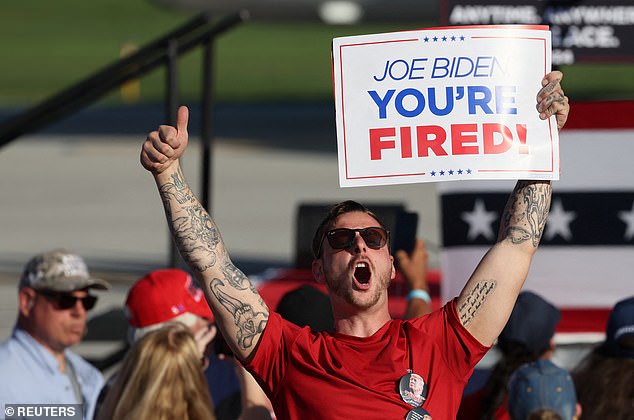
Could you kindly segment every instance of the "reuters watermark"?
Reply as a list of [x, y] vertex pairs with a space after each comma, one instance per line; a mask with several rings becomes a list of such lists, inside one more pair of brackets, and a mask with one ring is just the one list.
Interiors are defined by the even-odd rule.
[[35, 420], [38, 419], [70, 419], [83, 420], [82, 404], [5, 404], [4, 407], [5, 420], [22, 419], [26, 418]]

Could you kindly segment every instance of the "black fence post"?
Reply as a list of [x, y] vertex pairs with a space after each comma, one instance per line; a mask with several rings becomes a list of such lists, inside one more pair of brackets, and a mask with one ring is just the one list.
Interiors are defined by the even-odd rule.
[[167, 49], [166, 78], [166, 122], [171, 125], [176, 125], [177, 117], [177, 112], [179, 96], [178, 77], [178, 43], [174, 38], [168, 41]]
[[212, 38], [209, 38], [203, 49], [203, 68], [202, 111], [201, 140], [203, 148], [202, 151], [201, 180], [202, 192], [201, 194], [203, 207], [212, 215], [212, 193], [211, 189], [213, 155], [213, 126], [214, 104], [214, 85], [213, 81], [214, 75], [214, 43]]

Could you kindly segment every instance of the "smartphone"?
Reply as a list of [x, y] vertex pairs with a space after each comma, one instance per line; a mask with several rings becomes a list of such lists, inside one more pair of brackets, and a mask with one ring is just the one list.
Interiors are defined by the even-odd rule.
[[418, 213], [403, 211], [398, 213], [392, 238], [391, 250], [393, 255], [398, 250], [404, 250], [409, 254], [413, 251], [415, 244], [417, 235], [418, 223], [419, 218]]

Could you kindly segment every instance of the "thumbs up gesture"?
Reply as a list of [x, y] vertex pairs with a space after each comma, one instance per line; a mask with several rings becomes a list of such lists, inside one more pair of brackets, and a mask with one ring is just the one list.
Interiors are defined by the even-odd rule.
[[187, 129], [189, 116], [189, 111], [187, 107], [181, 106], [178, 111], [177, 122], [176, 127], [166, 125], [162, 125], [156, 130], [149, 133], [142, 147], [141, 151], [140, 160], [143, 167], [147, 170], [156, 174], [160, 174], [167, 169], [183, 155], [188, 143], [188, 133]]

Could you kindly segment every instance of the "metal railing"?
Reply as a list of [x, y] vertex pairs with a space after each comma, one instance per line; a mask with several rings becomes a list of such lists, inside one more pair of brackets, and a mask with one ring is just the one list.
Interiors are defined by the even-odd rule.
[[[35, 106], [3, 123], [0, 127], [0, 148], [23, 135], [35, 132], [49, 124], [59, 120], [94, 102], [126, 82], [139, 77], [161, 66], [166, 66], [167, 70], [166, 102], [168, 110], [169, 121], [175, 121], [177, 92], [177, 69], [176, 62], [179, 56], [202, 44], [210, 51], [215, 37], [248, 18], [247, 11], [241, 11], [214, 22], [208, 14], [204, 13], [197, 16], [182, 26], [145, 46], [136, 52], [109, 65], [81, 81], [53, 95]], [[203, 65], [206, 71], [211, 69], [211, 54], [205, 53]], [[204, 97], [211, 96], [211, 84], [203, 82]], [[202, 76], [210, 80], [211, 75], [206, 72]]]
[[[201, 129], [202, 158], [201, 171], [201, 203], [211, 214], [211, 204], [210, 191], [211, 185], [214, 94], [213, 89], [213, 45], [217, 36], [248, 19], [248, 11], [242, 10], [214, 21], [208, 13], [198, 15], [180, 27], [153, 41], [134, 53], [111, 64], [73, 85], [53, 95], [40, 103], [10, 119], [0, 125], [0, 148], [24, 135], [36, 132], [48, 125], [64, 118], [93, 103], [130, 80], [136, 79], [161, 66], [166, 67], [165, 106], [166, 122], [175, 126], [179, 99], [177, 58], [198, 46], [203, 47], [201, 103], [202, 114]], [[172, 244], [170, 266], [182, 265], [179, 257]]]

